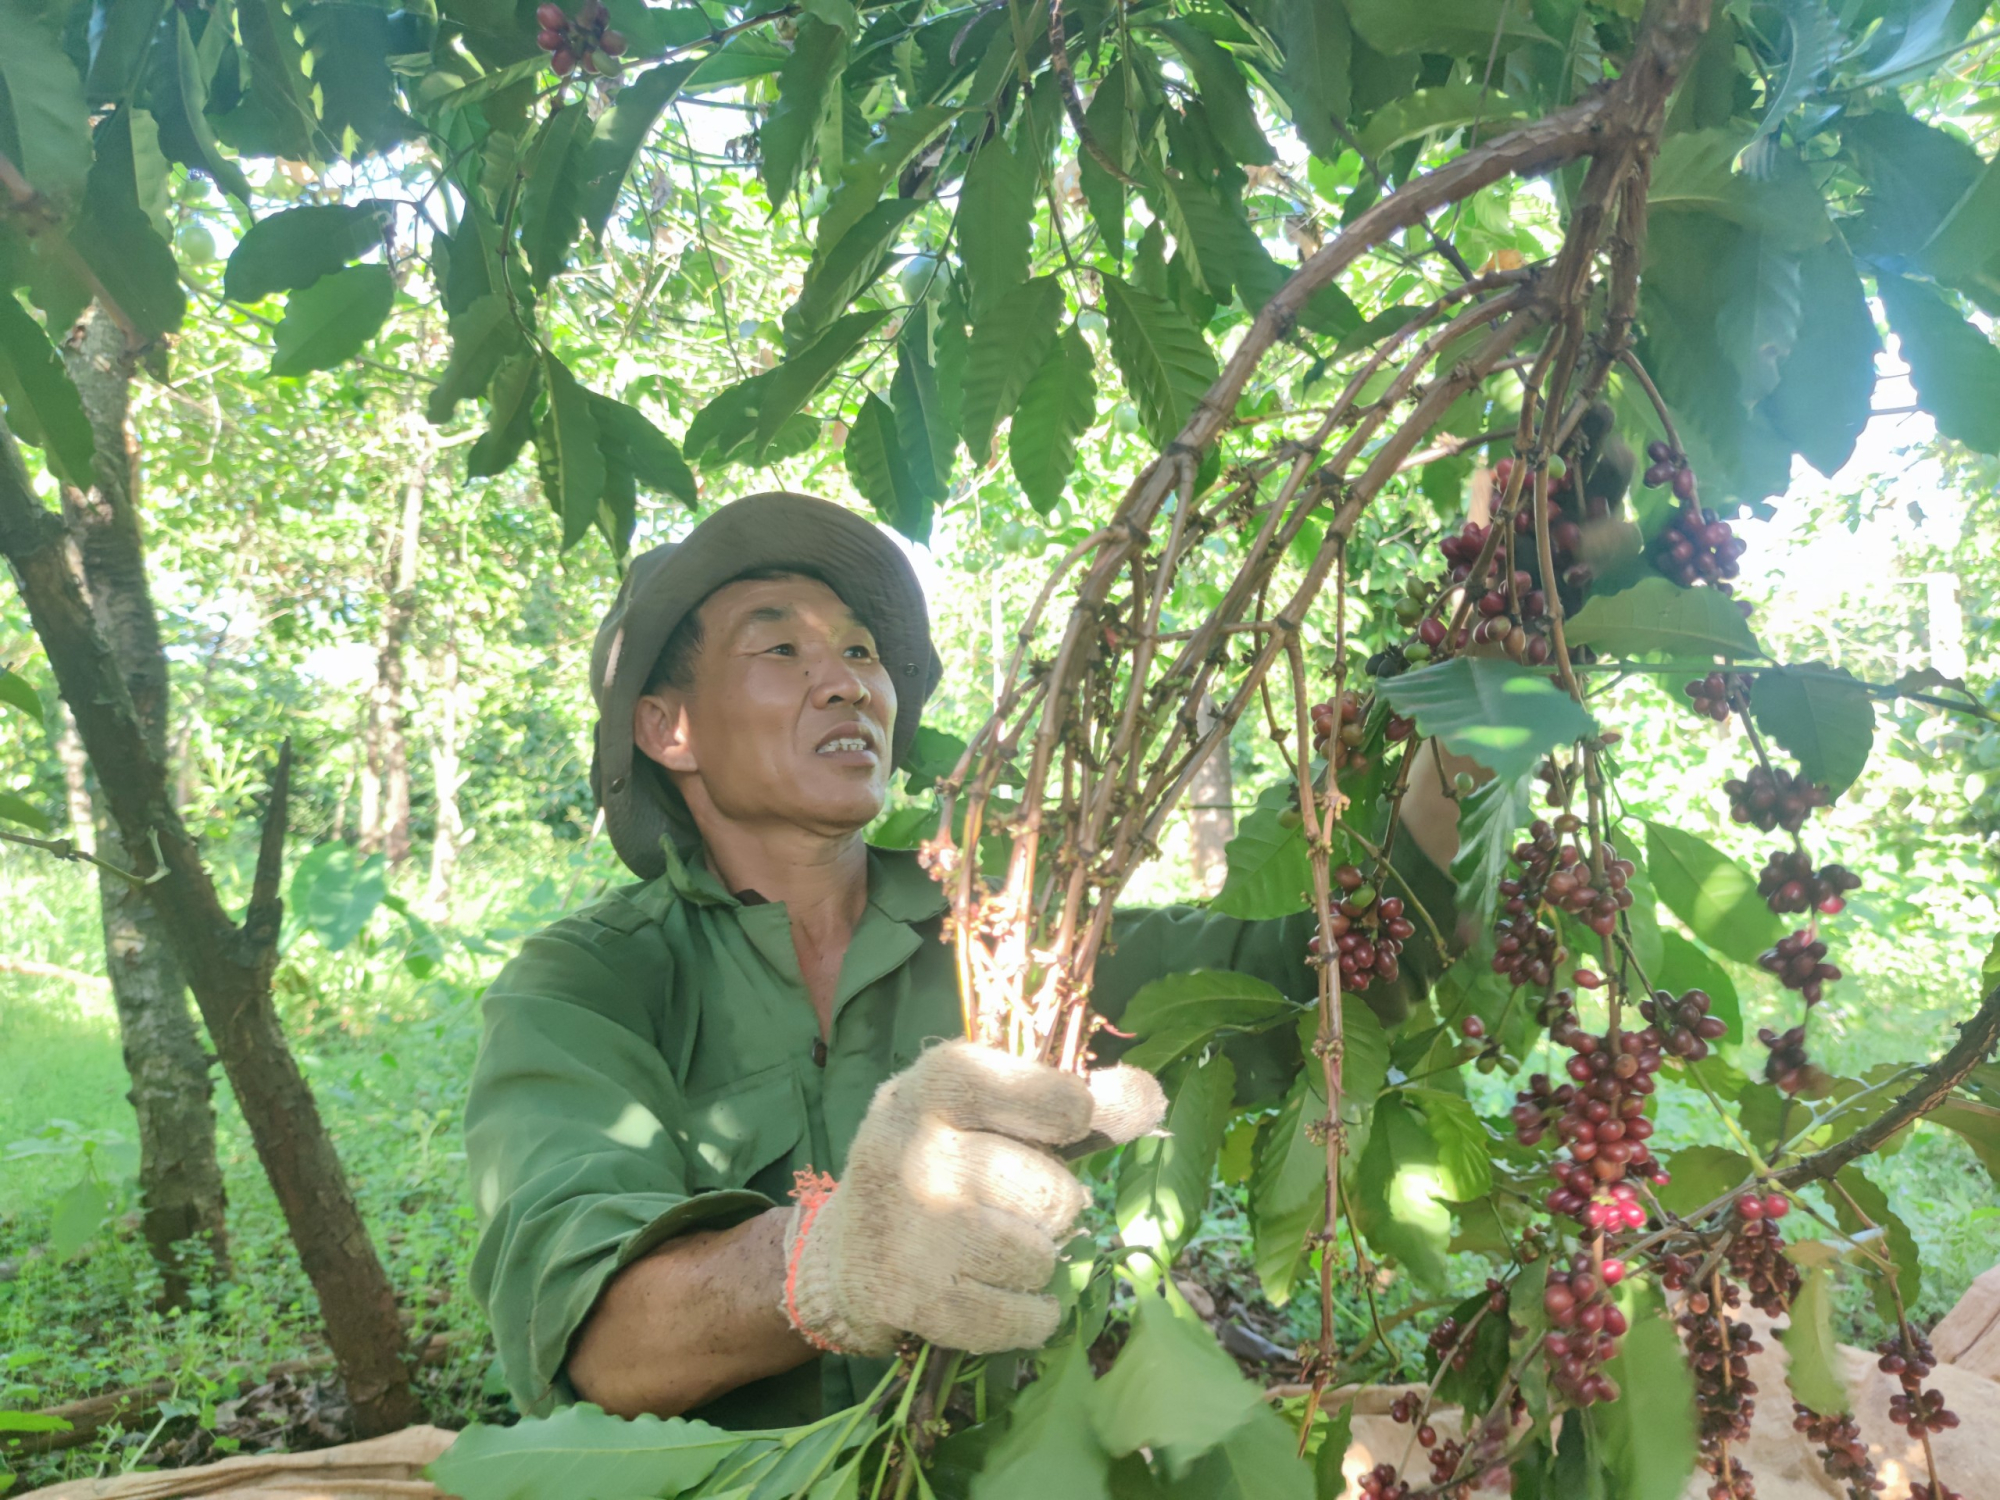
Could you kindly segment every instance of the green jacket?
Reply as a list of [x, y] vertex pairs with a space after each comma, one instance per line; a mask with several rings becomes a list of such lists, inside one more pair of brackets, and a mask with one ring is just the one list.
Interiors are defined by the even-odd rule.
[[[728, 1226], [786, 1201], [798, 1170], [843, 1171], [846, 1151], [879, 1084], [911, 1063], [929, 1041], [962, 1032], [953, 951], [939, 939], [947, 899], [908, 851], [869, 851], [869, 903], [844, 959], [829, 1039], [823, 1042], [797, 963], [784, 905], [732, 896], [701, 862], [672, 861], [665, 877], [625, 889], [529, 938], [484, 996], [484, 1032], [466, 1113], [468, 1163], [481, 1229], [473, 1267], [474, 1292], [490, 1317], [515, 1402], [532, 1413], [575, 1399], [562, 1374], [570, 1343], [610, 1276], [677, 1233]], [[1315, 993], [1304, 959], [1308, 917], [1253, 924], [1186, 907], [1123, 912], [1093, 980], [1098, 1007], [1113, 1018], [1144, 982], [1198, 967], [1252, 972], [1301, 1002]], [[881, 1371], [880, 1363], [830, 1357], [724, 1395], [699, 1414], [724, 1427], [775, 1426], [807, 1421], [864, 1397]]]

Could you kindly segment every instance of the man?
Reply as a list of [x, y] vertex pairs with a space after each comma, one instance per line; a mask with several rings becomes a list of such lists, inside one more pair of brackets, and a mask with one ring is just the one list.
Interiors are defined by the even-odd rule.
[[[864, 845], [940, 672], [919, 584], [903, 553], [872, 525], [825, 500], [774, 492], [725, 505], [680, 542], [637, 557], [596, 641], [591, 681], [599, 713], [592, 778], [616, 851], [641, 882], [531, 938], [492, 986], [465, 1128], [482, 1233], [473, 1270], [517, 1403], [530, 1412], [579, 1397], [621, 1413], [689, 1413], [732, 1427], [794, 1424], [861, 1399], [904, 1334], [982, 1353], [1038, 1345], [1055, 1329], [1054, 1301], [1041, 1294], [1084, 1195], [1055, 1151], [1090, 1136], [1128, 1141], [1158, 1124], [1158, 1085], [1126, 1068], [1078, 1079], [952, 1041], [961, 1027], [954, 961], [939, 933], [948, 902], [911, 855]], [[1304, 917], [1254, 924], [1174, 908], [1121, 914], [1115, 947], [1093, 975], [1096, 1003], [1112, 1016], [1147, 979], [1199, 967], [1253, 972], [1299, 1001], [1312, 996]]]

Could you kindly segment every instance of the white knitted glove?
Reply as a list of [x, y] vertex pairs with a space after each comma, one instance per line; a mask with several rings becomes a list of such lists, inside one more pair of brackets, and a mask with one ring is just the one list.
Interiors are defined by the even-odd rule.
[[1055, 1298], [1042, 1294], [1055, 1268], [1058, 1246], [1086, 1202], [1085, 1189], [1050, 1149], [1101, 1135], [1109, 1143], [1128, 1141], [1157, 1128], [1165, 1114], [1165, 1098], [1152, 1075], [1123, 1065], [1079, 1077], [963, 1041], [941, 1043], [878, 1089], [848, 1155], [846, 1174], [837, 1184], [803, 1174], [788, 1234], [784, 1312], [808, 1341], [827, 1351], [886, 1356], [906, 1333], [973, 1354], [1040, 1347], [1055, 1331], [1060, 1313]]

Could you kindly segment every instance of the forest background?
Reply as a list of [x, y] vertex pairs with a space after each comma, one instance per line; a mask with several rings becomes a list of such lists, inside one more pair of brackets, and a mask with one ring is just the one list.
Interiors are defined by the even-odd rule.
[[[174, 797], [233, 911], [251, 895], [259, 819], [279, 741], [292, 742], [291, 808], [273, 986], [286, 1034], [324, 1113], [413, 1335], [433, 1335], [419, 1381], [432, 1420], [507, 1419], [489, 1334], [466, 1288], [473, 1226], [457, 1132], [484, 986], [521, 936], [624, 879], [592, 816], [586, 660], [626, 551], [675, 537], [715, 504], [763, 487], [824, 493], [897, 525], [926, 584], [946, 673], [929, 721], [941, 735], [966, 735], [991, 711], [1013, 630], [1059, 554], [1082, 538], [1157, 444], [1155, 413], [1104, 378], [1059, 425], [1067, 477], [999, 445], [925, 488], [858, 459], [852, 433], [880, 421], [890, 343], [856, 357], [753, 463], [657, 461], [622, 500], [563, 513], [564, 475], [466, 460], [493, 436], [485, 414], [435, 394], [464, 332], [418, 265], [439, 253], [425, 205], [446, 176], [424, 146], [352, 138], [347, 151], [230, 157], [247, 193], [226, 197], [215, 172], [139, 153], [146, 213], [174, 251], [186, 317], [131, 385], [139, 507], [172, 691], [163, 717]], [[82, 1445], [15, 1461], [27, 1482], [343, 1436], [348, 1418], [326, 1367], [318, 1309], [226, 1082], [214, 1094], [233, 1271], [166, 1300], [137, 1206], [138, 1152], [95, 870], [15, 844], [0, 860], [0, 1412], [145, 1387]], [[841, 170], [875, 139], [864, 95], [816, 120], [819, 167], [777, 185], [756, 125], [781, 105], [788, 6], [775, 52], [682, 88], [652, 123], [599, 237], [539, 270], [538, 328], [581, 378], [697, 448], [688, 424], [716, 396], [783, 362]], [[1781, 496], [1736, 520], [1760, 636], [1778, 660], [1823, 662], [1880, 683], [1931, 669], [2000, 709], [2000, 465], [1976, 443], [1939, 435], [1877, 301], [1884, 337], [1870, 419], [1830, 477], [1797, 460]], [[1841, 933], [1848, 988], [1817, 1036], [1820, 1061], [1846, 1078], [1942, 1047], [1991, 941], [2000, 830], [2000, 727], [1906, 698], [1879, 706], [1868, 770], [1823, 823], [1823, 844], [1865, 881]], [[1352, 150], [1310, 144], [1262, 104], [1272, 155], [1246, 170], [1249, 221], [1274, 254], [1300, 259], [1351, 213], [1378, 156], [1400, 151], [1402, 176], [1476, 137], [1496, 90], [1475, 65], [1442, 60], [1410, 111]], [[0, 660], [22, 684], [0, 743], [0, 795], [15, 826], [102, 850], [100, 793], [19, 597], [0, 591]], [[1991, 1260], [2000, 1216], [1993, 1180], [1959, 1134], [1924, 1124], [1874, 1169], [1922, 1251], [1919, 1323], [1935, 1318]], [[1754, 843], [1715, 791], [1741, 744], [1687, 711], [1678, 679], [1638, 676], [1616, 686], [1634, 812], [1667, 818], [1755, 866]], [[1208, 899], [1232, 877], [1229, 841], [1285, 772], [1266, 736], [1244, 724], [1127, 893], [1135, 901]], [[352, 255], [391, 273], [315, 313], [310, 281], [231, 289], [248, 224], [294, 206], [416, 203]], [[1979, 6], [1957, 5], [1939, 61], [1909, 88], [1912, 114], [1990, 161], [2000, 147], [2000, 49]], [[1224, 1146], [1218, 1195], [1184, 1253], [1189, 1267], [1280, 1352], [1311, 1336], [1309, 1312], [1262, 1298], [1244, 1206], [1247, 1163]], [[1477, 193], [1438, 227], [1465, 266], [1516, 266], [1556, 247], [1561, 220], [1546, 182], [1508, 180]], [[1488, 477], [1472, 452], [1444, 454], [1400, 482], [1371, 540], [1384, 572], [1422, 560]], [[1106, 255], [1084, 171], [1065, 157], [1029, 200], [1036, 271], [1086, 285], [1077, 263]], [[1232, 314], [1134, 198], [1128, 261], [1226, 348]], [[922, 217], [853, 295], [884, 308], [926, 305], [952, 224]], [[1356, 305], [1390, 305], [1433, 272], [1414, 232], [1405, 258], [1367, 262], [1342, 283]], [[660, 51], [732, 23], [736, 15], [619, 7], [611, 17]], [[1786, 1013], [1781, 990], [1748, 965], [1730, 965], [1748, 1033]], [[1422, 1367], [1415, 1320], [1395, 1323], [1375, 1374], [1389, 1380]], [[917, 773], [878, 832], [911, 843], [930, 805]], [[1842, 1288], [1841, 1335], [1872, 1342], [1881, 1317], [1859, 1283]], [[1104, 317], [1079, 291], [1079, 359], [1109, 361]], [[1674, 1102], [1678, 1143], [1729, 1143], [1717, 1120]], [[1392, 1276], [1377, 1311], [1409, 1312], [1423, 1293]], [[1781, 8], [1740, 6], [1746, 51]], [[1503, 1078], [1471, 1083], [1482, 1111], [1504, 1113]], [[582, 118], [601, 119], [616, 91], [578, 89]], [[1813, 82], [1861, 64], [1830, 49]], [[1363, 584], [1356, 619], [1387, 622]], [[1772, 56], [1805, 43], [1774, 23]], [[1199, 581], [1176, 606], [1200, 614]], [[1723, 1056], [1756, 1071], [1739, 1040]]]

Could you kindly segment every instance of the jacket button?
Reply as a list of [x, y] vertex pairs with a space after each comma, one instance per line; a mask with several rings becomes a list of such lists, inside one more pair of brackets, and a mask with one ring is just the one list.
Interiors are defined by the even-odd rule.
[[828, 1056], [828, 1049], [825, 1040], [817, 1037], [812, 1044], [812, 1060], [815, 1065], [824, 1069]]

